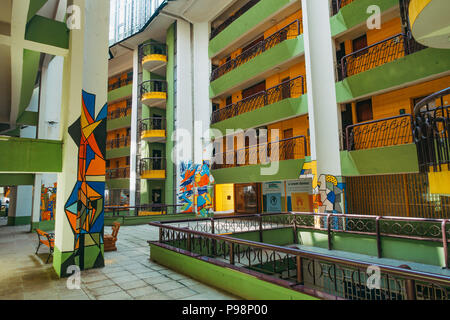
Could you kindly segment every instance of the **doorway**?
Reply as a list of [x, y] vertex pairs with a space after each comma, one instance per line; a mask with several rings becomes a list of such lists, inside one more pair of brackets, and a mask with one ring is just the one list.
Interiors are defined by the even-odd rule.
[[261, 212], [261, 185], [258, 183], [253, 183], [251, 184], [236, 184], [234, 188], [236, 213], [241, 214], [256, 214]]

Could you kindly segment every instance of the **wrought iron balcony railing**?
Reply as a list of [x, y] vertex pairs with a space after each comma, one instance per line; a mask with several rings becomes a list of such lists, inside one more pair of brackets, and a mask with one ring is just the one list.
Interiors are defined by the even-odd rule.
[[106, 172], [106, 178], [107, 180], [116, 179], [122, 179], [129, 178], [130, 176], [130, 167], [122, 167], [124, 168], [107, 169]]
[[110, 149], [121, 148], [129, 146], [131, 142], [131, 137], [129, 136], [122, 136], [122, 137], [114, 139], [108, 140], [106, 144], [107, 149]]
[[146, 56], [155, 54], [167, 56], [167, 46], [166, 44], [156, 43], [146, 43], [142, 45], [141, 45], [139, 49], [139, 54], [141, 59]]
[[297, 136], [295, 137], [281, 140], [274, 142], [260, 144], [222, 153], [217, 153], [214, 157], [213, 170], [227, 168], [252, 165], [263, 164], [285, 160], [302, 159], [308, 154], [308, 146], [306, 136]]
[[419, 163], [419, 170], [422, 172], [429, 172], [431, 166], [435, 172], [440, 171], [445, 164], [448, 170], [450, 170], [450, 106], [448, 102], [450, 97], [450, 87], [435, 93], [425, 98], [421, 101], [417, 103], [414, 109], [415, 116], [414, 123], [414, 142], [416, 143]]
[[413, 134], [412, 127], [413, 117], [409, 114], [408, 114], [370, 121], [347, 126], [344, 144], [347, 148], [348, 151], [374, 148], [413, 143]]
[[250, 48], [243, 52], [235, 58], [229, 61], [213, 70], [210, 79], [211, 82], [215, 80], [234, 69], [282, 42], [289, 39], [292, 39], [303, 33], [303, 26], [300, 20], [296, 20], [280, 30], [263, 40], [259, 42]]
[[140, 123], [139, 127], [141, 134], [145, 131], [154, 130], [165, 130], [166, 128], [166, 118], [162, 117], [152, 117], [141, 120]]
[[210, 36], [210, 40], [211, 40], [230, 25], [230, 24], [236, 20], [255, 5], [261, 1], [262, 0], [250, 0], [242, 7], [232, 15], [228, 18], [221, 24], [215, 28], [212, 28]]
[[155, 92], [162, 92], [167, 93], [167, 81], [163, 80], [149, 80], [142, 82], [140, 86], [140, 92], [141, 98], [144, 94], [148, 93]]
[[303, 75], [282, 83], [278, 85], [250, 96], [233, 104], [227, 106], [214, 112], [211, 117], [211, 121], [213, 124], [239, 115], [248, 112], [255, 110], [288, 98], [298, 97], [305, 93], [305, 83]]
[[127, 107], [123, 108], [119, 108], [112, 111], [108, 112], [108, 120], [111, 120], [119, 118], [125, 117], [131, 114], [131, 105], [127, 105]]
[[145, 172], [151, 171], [155, 171], [166, 170], [166, 158], [164, 157], [151, 157], [149, 158], [144, 158], [140, 160], [139, 167], [139, 171], [140, 175], [145, 174]]
[[122, 79], [115, 82], [111, 84], [109, 84], [108, 89], [108, 91], [111, 91], [122, 87], [128, 85], [132, 83], [133, 79], [131, 78], [125, 78], [127, 79]]
[[408, 55], [424, 49], [425, 47], [419, 44], [412, 39], [413, 38], [402, 33], [393, 36], [362, 49], [356, 51], [343, 57], [340, 64], [343, 78], [345, 78], [374, 68], [401, 58]]

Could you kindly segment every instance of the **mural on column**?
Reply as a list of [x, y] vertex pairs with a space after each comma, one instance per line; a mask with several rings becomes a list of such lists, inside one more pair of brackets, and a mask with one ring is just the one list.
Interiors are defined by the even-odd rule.
[[[210, 173], [210, 166], [208, 161], [203, 161], [203, 165], [195, 164], [191, 162], [181, 163], [180, 169], [182, 180], [180, 185], [178, 197], [179, 201], [183, 206], [181, 211], [184, 213], [191, 213], [195, 212], [195, 203], [197, 206], [197, 214], [202, 217], [208, 217], [213, 204], [212, 199], [212, 189], [211, 185], [213, 177]], [[197, 188], [197, 195], [195, 196], [194, 188]]]
[[73, 254], [62, 265], [78, 264], [81, 269], [100, 267], [104, 266], [103, 249], [104, 211], [105, 177], [106, 169], [105, 155], [106, 151], [106, 129], [107, 107], [106, 103], [95, 118], [95, 95], [82, 91], [82, 108], [81, 117], [69, 127], [69, 133], [78, 147], [78, 161], [77, 180], [70, 196], [65, 205], [65, 213], [74, 235]]
[[57, 182], [56, 184], [55, 182], [53, 187], [47, 187], [43, 184], [42, 183], [41, 190], [40, 215], [40, 221], [53, 221], [55, 217], [56, 204]]

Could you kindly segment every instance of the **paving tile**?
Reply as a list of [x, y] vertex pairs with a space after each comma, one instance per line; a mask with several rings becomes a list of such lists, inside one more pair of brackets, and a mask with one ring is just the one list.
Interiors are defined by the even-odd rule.
[[184, 288], [186, 287], [182, 284], [178, 282], [174, 281], [169, 281], [171, 282], [167, 282], [156, 284], [155, 283], [155, 287], [159, 290], [165, 292], [163, 291], [168, 291], [179, 288]]
[[115, 285], [111, 285], [113, 286], [102, 287], [88, 290], [95, 296], [100, 296], [116, 292], [122, 291], [122, 290], [119, 286]]
[[173, 299], [162, 293], [157, 292], [157, 293], [152, 294], [143, 296], [137, 298], [137, 300], [173, 300]]
[[148, 286], [149, 284], [142, 280], [136, 280], [134, 281], [127, 282], [121, 283], [119, 283], [119, 286], [124, 290], [128, 290], [143, 287]]
[[165, 291], [164, 294], [173, 299], [182, 299], [191, 296], [200, 294], [197, 292], [192, 290], [185, 287], [181, 287], [183, 288], [174, 289], [176, 290]]
[[85, 287], [89, 289], [94, 289], [103, 287], [110, 286], [115, 284], [112, 280], [108, 279], [104, 280], [98, 281], [95, 282], [92, 282], [85, 284]]
[[112, 278], [112, 280], [116, 283], [120, 284], [133, 281], [140, 280], [139, 278], [133, 275], [128, 275], [130, 276], [126, 276], [117, 278]]
[[104, 295], [97, 297], [97, 300], [129, 300], [133, 299], [130, 295], [123, 291], [118, 292], [113, 293], [105, 295]]
[[154, 277], [143, 279], [146, 283], [153, 285], [154, 285], [167, 282], [174, 281], [164, 276], [160, 276], [158, 277]]
[[155, 288], [149, 285], [148, 285], [145, 287], [137, 288], [129, 290], [127, 290], [127, 293], [133, 297], [135, 298], [143, 296], [147, 296], [152, 294], [155, 293], [160, 293]]

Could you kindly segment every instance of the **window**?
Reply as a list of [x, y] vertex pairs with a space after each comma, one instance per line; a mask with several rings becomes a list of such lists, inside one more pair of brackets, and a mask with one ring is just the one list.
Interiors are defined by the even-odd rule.
[[126, 165], [129, 166], [130, 164], [130, 158], [128, 155], [126, 158]]
[[[362, 49], [367, 47], [367, 36], [365, 35], [362, 36], [357, 38], [353, 40], [352, 44], [353, 52], [355, 52]], [[358, 56], [366, 54], [366, 52], [368, 51], [364, 50], [360, 52], [355, 56]]]
[[373, 119], [372, 104], [371, 98], [367, 100], [361, 101], [356, 103], [357, 119], [358, 122], [362, 122], [369, 121]]

